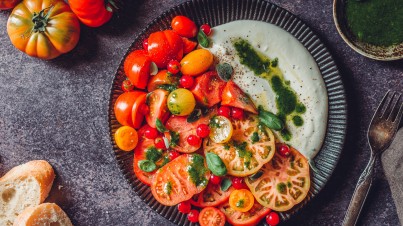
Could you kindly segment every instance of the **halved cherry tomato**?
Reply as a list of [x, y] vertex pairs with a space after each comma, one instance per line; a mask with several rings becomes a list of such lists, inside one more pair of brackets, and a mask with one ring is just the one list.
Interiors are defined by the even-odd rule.
[[169, 92], [165, 90], [161, 89], [157, 89], [148, 94], [147, 99], [148, 104], [149, 108], [149, 114], [146, 115], [146, 120], [149, 125], [154, 128], [156, 128], [156, 120], [158, 119], [162, 121], [163, 123], [169, 116], [169, 112], [167, 106], [167, 98], [169, 94]]
[[125, 125], [129, 126], [134, 127], [132, 117], [132, 111], [133, 105], [136, 100], [140, 95], [145, 94], [144, 92], [138, 91], [133, 91], [131, 92], [126, 92], [121, 94], [117, 99], [114, 106], [114, 112], [117, 120], [121, 125]]
[[176, 16], [172, 19], [171, 24], [171, 26], [175, 32], [184, 37], [191, 38], [195, 37], [197, 34], [197, 27], [195, 23], [192, 20], [185, 16], [183, 16], [179, 15], [181, 16]]
[[138, 136], [137, 132], [134, 128], [127, 126], [122, 126], [116, 130], [114, 138], [117, 145], [121, 150], [126, 151], [130, 151], [134, 149], [137, 145], [138, 141]]
[[202, 209], [199, 215], [199, 222], [200, 226], [224, 226], [226, 221], [225, 214], [218, 209], [214, 207], [207, 207], [203, 209]]
[[132, 114], [131, 112], [133, 127], [137, 129], [141, 127], [142, 124], [144, 119], [144, 115], [142, 109], [146, 102], [146, 93], [143, 93], [138, 96], [133, 104], [132, 109]]
[[192, 76], [196, 76], [201, 74], [205, 72], [209, 69], [213, 62], [214, 58], [212, 54], [209, 50], [205, 49], [198, 49], [193, 51], [188, 54], [182, 59], [180, 63], [181, 65], [181, 69], [182, 74]]
[[238, 190], [234, 190], [230, 195], [229, 199], [229, 203], [232, 209], [238, 211], [242, 212], [246, 212], [250, 210], [253, 206], [254, 202], [254, 197], [252, 193], [247, 189], [240, 189]]
[[147, 90], [150, 92], [156, 89], [161, 85], [168, 84], [176, 84], [179, 82], [179, 78], [176, 76], [170, 73], [166, 70], [160, 70], [156, 75], [152, 76], [148, 83]]
[[126, 58], [124, 62], [124, 71], [126, 75], [135, 87], [142, 89], [145, 89], [150, 75], [151, 60], [146, 51], [144, 50], [136, 50], [132, 52], [126, 57]]
[[231, 79], [230, 81], [228, 81], [222, 93], [222, 100], [221, 105], [231, 106], [234, 107], [240, 108], [246, 111], [250, 112], [254, 114], [258, 114], [256, 108], [254, 104], [248, 95], [241, 90]]
[[190, 53], [190, 52], [194, 50], [197, 45], [197, 42], [191, 40], [185, 37], [182, 37], [183, 43], [183, 48], [184, 54]]
[[232, 191], [235, 190], [232, 186], [227, 190], [226, 191], [222, 191], [220, 185], [216, 185], [212, 183], [207, 184], [207, 188], [200, 193], [192, 197], [191, 201], [190, 199], [192, 205], [199, 207], [217, 206], [227, 201]]
[[222, 92], [226, 84], [227, 83], [220, 79], [215, 71], [209, 71], [211, 72], [207, 72], [202, 75], [197, 77], [195, 83], [196, 84], [191, 90], [191, 91], [194, 95], [195, 99], [201, 104], [205, 106], [211, 107], [215, 105], [221, 101]]
[[[139, 161], [147, 159], [146, 158], [146, 150], [151, 147], [154, 147], [154, 140], [152, 139], [148, 139], [141, 136], [140, 141], [134, 151], [134, 154], [133, 169], [136, 176], [140, 181], [149, 186], [151, 185], [151, 181], [153, 176], [155, 173], [155, 171], [151, 172], [147, 172], [143, 171], [139, 168]], [[141, 130], [145, 130], [142, 128], [145, 128], [149, 125], [145, 125], [138, 131], [139, 135], [141, 134]]]
[[257, 202], [256, 201], [250, 210], [246, 212], [242, 212], [234, 210], [230, 207], [229, 203], [227, 202], [219, 207], [219, 208], [225, 215], [227, 220], [231, 225], [238, 226], [253, 226], [257, 225], [260, 221], [262, 219], [271, 211], [270, 209], [261, 205]]
[[148, 52], [151, 59], [160, 68], [166, 68], [166, 67], [170, 60], [175, 60], [180, 61], [183, 56], [183, 43], [182, 39], [178, 34], [171, 30], [161, 31], [155, 32], [150, 35], [148, 39]]
[[[209, 170], [205, 166], [205, 160], [201, 155], [195, 154], [185, 154], [176, 158], [158, 170], [157, 171], [152, 180], [151, 189], [154, 198], [163, 205], [172, 206], [184, 201], [189, 200], [194, 195], [199, 193], [206, 188], [210, 174]], [[199, 174], [195, 179], [195, 172]]]

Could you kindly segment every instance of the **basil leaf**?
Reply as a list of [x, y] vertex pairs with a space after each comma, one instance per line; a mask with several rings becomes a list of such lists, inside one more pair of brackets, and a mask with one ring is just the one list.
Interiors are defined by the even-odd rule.
[[142, 160], [138, 162], [138, 165], [141, 170], [145, 172], [151, 172], [155, 170], [156, 168], [156, 164], [153, 162], [149, 160]]
[[231, 187], [232, 183], [231, 179], [227, 178], [224, 178], [221, 183], [220, 186], [221, 190], [225, 192], [226, 191]]
[[206, 159], [208, 168], [211, 170], [214, 175], [220, 176], [224, 176], [227, 172], [226, 166], [225, 165], [221, 159], [217, 154], [209, 152], [209, 153], [206, 154]]
[[178, 87], [178, 86], [174, 84], [161, 84], [163, 85], [159, 85], [157, 88], [163, 89], [169, 91], [167, 92], [171, 92], [179, 88]]
[[282, 130], [284, 127], [284, 123], [279, 117], [272, 113], [263, 109], [264, 108], [259, 108], [259, 119], [262, 124], [271, 129], [278, 131]]
[[202, 114], [201, 109], [194, 109], [191, 114], [187, 117], [187, 122], [190, 123], [197, 121], [201, 116]]
[[205, 33], [201, 30], [200, 29], [197, 35], [197, 39], [199, 43], [202, 47], [207, 48], [209, 47], [209, 42], [208, 38]]
[[222, 63], [224, 64], [218, 64], [216, 65], [216, 69], [217, 73], [221, 79], [225, 81], [229, 81], [231, 78], [233, 71], [233, 69], [231, 65], [227, 63]]
[[163, 133], [167, 131], [168, 131], [161, 121], [161, 120], [157, 118], [156, 121], [156, 127], [159, 132]]

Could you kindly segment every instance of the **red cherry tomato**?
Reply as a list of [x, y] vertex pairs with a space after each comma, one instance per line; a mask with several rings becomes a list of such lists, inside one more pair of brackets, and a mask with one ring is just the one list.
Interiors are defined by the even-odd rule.
[[145, 89], [147, 85], [150, 73], [151, 60], [148, 56], [146, 51], [144, 50], [136, 50], [132, 52], [126, 57], [126, 58], [124, 62], [124, 71], [127, 76], [134, 86], [141, 89]]
[[226, 106], [221, 106], [218, 110], [218, 115], [223, 116], [227, 118], [231, 118], [230, 117], [231, 110], [230, 107]]
[[231, 110], [231, 115], [233, 119], [237, 119], [239, 120], [243, 119], [244, 115], [244, 111], [243, 110], [239, 108], [233, 107]]
[[180, 156], [180, 153], [176, 151], [170, 151], [169, 153], [169, 157], [170, 161], [171, 161]]
[[290, 148], [287, 146], [289, 145], [283, 144], [279, 147], [279, 152], [281, 156], [286, 157], [290, 155]]
[[187, 141], [190, 145], [195, 146], [199, 146], [201, 142], [201, 140], [198, 136], [194, 135], [190, 135], [187, 137]]
[[122, 86], [121, 87], [124, 92], [129, 92], [133, 90], [134, 88], [134, 87], [130, 80], [128, 79], [127, 79], [122, 82]]
[[203, 24], [200, 28], [207, 36], [211, 34], [211, 29], [210, 25], [206, 24]]
[[185, 75], [181, 77], [179, 81], [180, 82], [180, 86], [184, 88], [192, 88], [194, 84], [194, 78], [190, 76]]
[[210, 133], [210, 129], [208, 125], [206, 124], [199, 124], [196, 130], [197, 137], [198, 136], [202, 138], [208, 137]]
[[144, 39], [142, 43], [143, 49], [147, 51], [148, 51], [148, 39]]
[[195, 37], [197, 34], [197, 29], [196, 25], [192, 20], [185, 16], [176, 16], [172, 19], [171, 26], [175, 32], [184, 37], [191, 38]]
[[220, 185], [222, 178], [219, 176], [217, 176], [213, 174], [212, 173], [210, 177], [210, 181], [212, 184], [219, 185]]
[[192, 210], [188, 213], [187, 218], [190, 222], [194, 223], [198, 222], [199, 213], [200, 212], [194, 209]]
[[149, 139], [154, 139], [158, 137], [158, 130], [154, 128], [151, 127], [147, 128], [144, 132], [144, 136]]
[[134, 127], [133, 121], [132, 118], [132, 113], [133, 106], [136, 101], [138, 98], [146, 93], [138, 91], [132, 91], [130, 92], [125, 92], [120, 95], [117, 99], [114, 106], [114, 110], [117, 121], [122, 125], [126, 125], [129, 126]]
[[175, 60], [171, 60], [168, 64], [167, 69], [170, 73], [175, 74], [177, 74], [180, 70], [180, 64], [179, 62]]
[[241, 189], [246, 188], [246, 185], [244, 183], [243, 178], [237, 177], [233, 177], [232, 180], [232, 186], [236, 189]]
[[160, 68], [166, 68], [166, 67], [170, 60], [175, 60], [180, 61], [183, 56], [183, 43], [182, 39], [178, 34], [171, 30], [161, 31], [155, 32], [150, 35], [148, 39], [148, 53], [152, 61]]
[[271, 226], [275, 226], [279, 224], [280, 220], [279, 215], [275, 212], [271, 212], [266, 216], [266, 220], [267, 224], [269, 224]]
[[190, 53], [190, 52], [194, 50], [197, 45], [197, 42], [195, 41], [193, 41], [185, 37], [182, 37], [183, 44], [183, 48], [184, 54]]
[[191, 211], [191, 207], [192, 207], [189, 201], [185, 201], [180, 203], [179, 203], [177, 207], [178, 207], [178, 211], [182, 213], [187, 214]]
[[168, 149], [167, 148], [163, 139], [164, 138], [159, 137], [155, 139], [154, 143], [156, 148], [164, 150]]

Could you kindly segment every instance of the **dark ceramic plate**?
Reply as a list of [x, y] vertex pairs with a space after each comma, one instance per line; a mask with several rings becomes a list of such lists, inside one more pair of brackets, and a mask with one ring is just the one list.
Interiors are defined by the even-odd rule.
[[[312, 173], [312, 180], [310, 192], [304, 201], [289, 211], [279, 214], [283, 220], [287, 220], [316, 195], [325, 185], [335, 168], [342, 150], [345, 137], [347, 121], [347, 108], [344, 89], [338, 69], [331, 55], [325, 46], [307, 25], [291, 13], [271, 3], [261, 0], [193, 0], [177, 6], [164, 13], [156, 19], [137, 37], [132, 45], [128, 50], [124, 57], [133, 50], [142, 48], [142, 41], [152, 32], [169, 28], [171, 19], [176, 15], [185, 15], [191, 18], [199, 25], [206, 23], [215, 26], [236, 20], [246, 19], [262, 21], [276, 25], [289, 32], [301, 42], [314, 58], [320, 70], [327, 88], [329, 104], [328, 121], [326, 136], [321, 150], [314, 161], [320, 173]], [[125, 77], [123, 70], [123, 62], [121, 62], [112, 85], [109, 110], [110, 136], [117, 162], [122, 172], [132, 186], [133, 189], [142, 200], [154, 210], [173, 223], [180, 225], [193, 225], [187, 220], [185, 215], [178, 212], [176, 207], [163, 206], [155, 200], [150, 191], [149, 187], [138, 180], [133, 172], [133, 152], [124, 152], [118, 149], [112, 136], [120, 126], [115, 117], [113, 106], [118, 96], [122, 93], [121, 84]]]

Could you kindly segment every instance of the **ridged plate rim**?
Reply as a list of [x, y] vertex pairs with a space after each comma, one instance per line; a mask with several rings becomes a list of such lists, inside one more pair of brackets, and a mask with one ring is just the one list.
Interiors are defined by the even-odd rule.
[[113, 107], [117, 97], [122, 93], [120, 85], [125, 77], [123, 71], [123, 61], [130, 51], [141, 48], [142, 40], [152, 32], [169, 28], [171, 19], [176, 15], [185, 15], [191, 18], [199, 25], [205, 23], [215, 26], [235, 20], [246, 19], [267, 22], [275, 25], [287, 31], [300, 41], [311, 54], [316, 61], [325, 83], [328, 95], [328, 121], [326, 134], [321, 150], [314, 160], [319, 173], [312, 172], [310, 192], [304, 201], [289, 211], [280, 214], [282, 220], [287, 220], [315, 196], [323, 188], [335, 169], [344, 146], [347, 124], [347, 104], [344, 86], [339, 71], [333, 58], [328, 50], [315, 33], [300, 19], [288, 11], [272, 3], [262, 0], [191, 0], [171, 8], [152, 21], [136, 38], [122, 59], [114, 77], [110, 92], [109, 109], [109, 131], [115, 157], [121, 171], [138, 196], [149, 206], [158, 213], [173, 223], [180, 225], [197, 225], [188, 221], [185, 214], [179, 213], [176, 207], [163, 206], [154, 199], [148, 186], [143, 184], [136, 177], [133, 171], [133, 152], [124, 152], [119, 150], [112, 136], [120, 125], [115, 118]]

